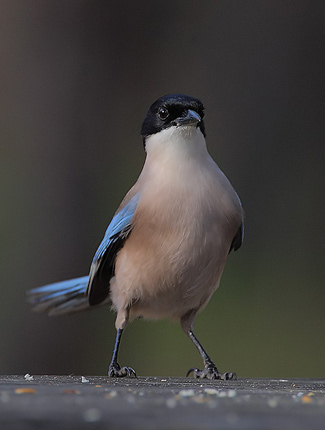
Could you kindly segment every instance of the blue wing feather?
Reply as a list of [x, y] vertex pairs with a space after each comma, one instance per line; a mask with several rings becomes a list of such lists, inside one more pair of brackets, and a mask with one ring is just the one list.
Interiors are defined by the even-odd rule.
[[104, 237], [96, 252], [94, 257], [93, 262], [95, 262], [101, 258], [105, 253], [111, 244], [112, 243], [120, 238], [128, 234], [130, 230], [133, 216], [138, 204], [139, 196], [138, 192], [128, 203], [127, 205], [115, 214], [105, 233]]
[[32, 289], [27, 293], [29, 302], [33, 305], [33, 310], [37, 312], [47, 312], [51, 315], [54, 315], [88, 309], [94, 304], [104, 304], [108, 301], [109, 289], [109, 282], [114, 273], [115, 260], [118, 252], [123, 246], [126, 239], [132, 228], [132, 221], [139, 199], [139, 194], [136, 194], [125, 206], [115, 214], [105, 233], [104, 237], [95, 254], [92, 264], [90, 275], [82, 277], [55, 283]]
[[109, 294], [109, 283], [111, 278], [114, 274], [116, 257], [121, 248], [122, 248], [127, 237], [130, 233], [132, 229], [132, 222], [138, 203], [140, 195], [137, 192], [126, 205], [115, 214], [105, 233], [104, 237], [95, 254], [91, 267], [89, 280], [87, 288], [87, 292], [90, 305], [97, 305], [106, 299]]
[[237, 251], [240, 247], [242, 244], [244, 237], [244, 222], [242, 222], [234, 238], [233, 239], [229, 252], [229, 254], [232, 250]]

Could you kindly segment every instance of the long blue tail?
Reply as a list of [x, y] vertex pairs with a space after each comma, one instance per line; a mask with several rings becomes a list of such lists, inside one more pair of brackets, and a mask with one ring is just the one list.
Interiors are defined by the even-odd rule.
[[51, 315], [56, 315], [85, 310], [91, 308], [88, 302], [88, 298], [85, 294], [89, 276], [82, 277], [55, 283], [32, 289], [27, 293], [29, 302], [33, 305], [32, 310], [36, 312], [45, 312]]

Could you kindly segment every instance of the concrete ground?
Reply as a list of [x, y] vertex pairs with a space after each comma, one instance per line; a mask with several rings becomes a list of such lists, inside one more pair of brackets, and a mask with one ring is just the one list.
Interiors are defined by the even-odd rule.
[[302, 430], [325, 429], [325, 380], [289, 379], [249, 379], [241, 378], [237, 381], [210, 381], [187, 378], [149, 377], [111, 379], [107, 377], [27, 375], [23, 376], [0, 376], [0, 430], [13, 429], [17, 430], [34, 429], [105, 429], [151, 429], [197, 429], [201, 430], [212, 429], [283, 430], [287, 429]]

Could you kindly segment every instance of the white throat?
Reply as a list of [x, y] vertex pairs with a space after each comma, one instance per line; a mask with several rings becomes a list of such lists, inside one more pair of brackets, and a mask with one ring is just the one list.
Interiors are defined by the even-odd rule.
[[180, 166], [186, 160], [190, 159], [200, 161], [206, 157], [210, 158], [207, 149], [205, 139], [200, 129], [194, 126], [184, 126], [180, 127], [172, 126], [160, 132], [150, 136], [146, 140], [146, 149], [148, 161], [155, 164], [158, 163], [161, 165], [167, 163], [173, 165]]

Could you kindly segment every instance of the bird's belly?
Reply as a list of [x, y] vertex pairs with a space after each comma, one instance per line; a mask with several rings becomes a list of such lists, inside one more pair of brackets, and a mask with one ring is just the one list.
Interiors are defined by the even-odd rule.
[[111, 283], [111, 300], [117, 311], [130, 307], [130, 318], [140, 317], [155, 319], [167, 318], [178, 319], [192, 309], [198, 310], [205, 306], [212, 294], [218, 286], [227, 255], [227, 250], [221, 237], [207, 240], [203, 238], [198, 247], [198, 240], [190, 236], [186, 238], [183, 234], [182, 240], [166, 235], [157, 239], [157, 234], [150, 241], [146, 234], [146, 247], [142, 247], [136, 237], [130, 238], [119, 254], [116, 263], [116, 274]]

